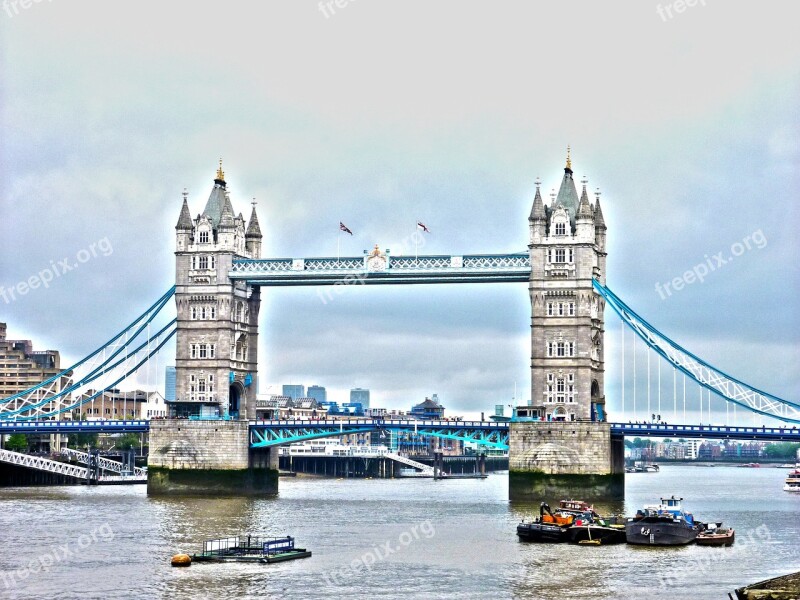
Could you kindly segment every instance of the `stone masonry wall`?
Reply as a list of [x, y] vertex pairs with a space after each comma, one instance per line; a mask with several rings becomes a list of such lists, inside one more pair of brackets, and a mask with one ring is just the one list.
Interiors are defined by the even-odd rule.
[[247, 469], [249, 465], [249, 430], [247, 421], [200, 421], [178, 420], [153, 420], [150, 424], [150, 451], [147, 466], [174, 469], [206, 470], [211, 469]]
[[515, 422], [510, 424], [509, 447], [509, 471], [514, 472], [540, 473], [550, 475], [609, 475], [623, 472], [621, 468], [622, 461], [614, 459], [614, 454], [620, 454], [621, 444], [612, 444], [610, 424], [597, 422], [568, 422]]

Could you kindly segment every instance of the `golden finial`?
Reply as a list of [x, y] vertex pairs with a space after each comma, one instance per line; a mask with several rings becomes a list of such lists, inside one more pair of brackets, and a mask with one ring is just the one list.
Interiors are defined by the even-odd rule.
[[566, 168], [571, 170], [571, 159], [570, 154], [571, 150], [569, 144], [567, 147], [567, 151]]
[[222, 158], [220, 158], [219, 161], [219, 167], [217, 171], [216, 177], [218, 180], [225, 181], [224, 176], [224, 172], [222, 168]]

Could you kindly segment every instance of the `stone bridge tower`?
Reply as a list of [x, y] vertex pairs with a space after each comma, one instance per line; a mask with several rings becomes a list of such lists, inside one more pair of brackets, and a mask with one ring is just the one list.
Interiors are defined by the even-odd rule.
[[232, 282], [227, 275], [235, 258], [260, 258], [262, 236], [254, 203], [248, 224], [241, 214], [235, 216], [221, 161], [212, 190], [203, 212], [193, 219], [189, 209], [186, 191], [176, 229], [176, 282], [177, 330], [176, 353], [176, 398], [171, 413], [180, 416], [227, 416], [237, 419], [254, 418], [257, 386], [257, 340], [260, 299], [259, 288], [248, 287], [245, 282]]
[[588, 198], [585, 178], [580, 198], [577, 192], [568, 148], [566, 167], [558, 194], [552, 196], [550, 205], [544, 205], [538, 183], [529, 222], [532, 270], [529, 288], [532, 310], [531, 389], [531, 416], [546, 420], [565, 421], [584, 420], [605, 421], [604, 372], [604, 303], [592, 286], [593, 277], [605, 284], [606, 258], [606, 231], [598, 191], [593, 205]]
[[552, 194], [550, 205], [544, 205], [538, 180], [529, 222], [531, 267], [529, 290], [532, 308], [531, 405], [517, 408], [517, 419], [510, 424], [509, 447], [510, 494], [512, 498], [588, 496], [618, 496], [624, 488], [624, 445], [622, 436], [612, 435], [610, 425], [606, 420], [604, 386], [604, 303], [593, 287], [593, 278], [605, 284], [606, 268], [606, 229], [598, 193], [591, 203], [584, 179], [580, 197], [577, 192], [568, 148], [566, 165], [559, 192]]

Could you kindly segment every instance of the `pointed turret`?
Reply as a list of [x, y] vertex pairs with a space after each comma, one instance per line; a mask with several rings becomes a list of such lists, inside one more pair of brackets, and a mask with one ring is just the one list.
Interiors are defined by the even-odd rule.
[[246, 234], [246, 238], [256, 238], [261, 239], [263, 236], [260, 227], [256, 210], [256, 203], [254, 198], [252, 211], [249, 223], [247, 227]]
[[568, 145], [567, 152], [567, 156], [563, 179], [556, 198], [554, 207], [560, 205], [564, 207], [569, 213], [571, 221], [574, 225], [574, 221], [578, 207], [579, 200], [573, 177], [573, 172], [571, 166], [570, 148]]
[[187, 249], [192, 241], [194, 224], [193, 224], [188, 205], [188, 192], [184, 187], [183, 196], [183, 201], [178, 221], [176, 225], [176, 250], [183, 251]]
[[601, 193], [598, 187], [595, 193], [596, 200], [594, 208], [594, 213], [595, 227], [598, 228], [606, 229], [606, 227], [601, 207], [600, 201], [600, 197]]
[[176, 230], [187, 230], [191, 231], [193, 227], [193, 224], [189, 210], [188, 203], [188, 192], [184, 188], [183, 197], [183, 202], [178, 221], [176, 225]]
[[531, 212], [529, 217], [529, 221], [534, 221], [545, 220], [546, 218], [545, 208], [543, 202], [540, 191], [541, 180], [537, 177], [536, 184], [536, 190]]
[[252, 211], [245, 235], [246, 245], [246, 249], [250, 254], [252, 258], [260, 258], [262, 239], [262, 234], [256, 211], [256, 201], [254, 197], [252, 204]]
[[220, 159], [220, 165], [217, 171], [212, 190], [206, 205], [202, 213], [209, 217], [215, 230], [219, 226], [226, 195], [226, 183], [224, 177], [224, 172], [222, 169], [222, 159]]
[[222, 209], [220, 215], [220, 219], [218, 223], [220, 227], [233, 227], [235, 223], [234, 224], [235, 217], [233, 209], [232, 204], [228, 195], [225, 195], [223, 202]]
[[580, 198], [576, 215], [577, 219], [584, 219], [582, 218], [593, 219], [593, 211], [590, 203], [588, 197], [586, 186], [588, 182], [585, 177], [582, 181], [583, 186], [582, 193]]
[[541, 180], [537, 177], [535, 182], [536, 186], [536, 190], [532, 208], [529, 218], [529, 248], [535, 243], [538, 243], [545, 234], [547, 215], [540, 191]]

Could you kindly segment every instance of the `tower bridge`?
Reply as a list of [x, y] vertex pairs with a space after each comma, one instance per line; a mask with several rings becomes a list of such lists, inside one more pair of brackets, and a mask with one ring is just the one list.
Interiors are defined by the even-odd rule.
[[[176, 285], [118, 335], [64, 372], [25, 391], [0, 400], [0, 432], [150, 431], [149, 493], [261, 493], [277, 489], [277, 446], [295, 441], [390, 428], [509, 449], [511, 472], [541, 478], [582, 476], [590, 480], [621, 483], [624, 435], [797, 440], [797, 429], [616, 423], [608, 419], [605, 390], [605, 307], [610, 306], [629, 330], [674, 371], [686, 379], [696, 384], [709, 395], [713, 394], [730, 406], [790, 424], [800, 424], [800, 406], [757, 389], [722, 372], [663, 335], [606, 287], [606, 228], [598, 191], [590, 196], [585, 178], [579, 195], [569, 153], [559, 189], [545, 205], [538, 180], [528, 223], [527, 251], [502, 254], [396, 256], [378, 246], [360, 257], [262, 258], [263, 235], [254, 202], [249, 219], [235, 213], [221, 162], [204, 210], [193, 218], [185, 191], [176, 228]], [[516, 410], [518, 418], [510, 423], [467, 422], [267, 421], [257, 411], [259, 309], [261, 287], [324, 286], [355, 282], [366, 285], [467, 283], [526, 283], [531, 304], [531, 403]], [[137, 371], [175, 335], [176, 399], [170, 410], [177, 419], [119, 422], [90, 420], [58, 421], [62, 414], [78, 415], [86, 404]], [[173, 297], [177, 315], [161, 327], [155, 324]], [[58, 388], [61, 375], [69, 378], [68, 384]]]

